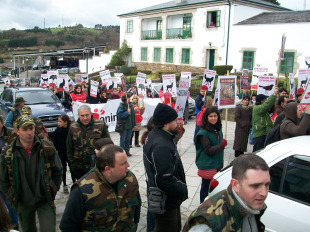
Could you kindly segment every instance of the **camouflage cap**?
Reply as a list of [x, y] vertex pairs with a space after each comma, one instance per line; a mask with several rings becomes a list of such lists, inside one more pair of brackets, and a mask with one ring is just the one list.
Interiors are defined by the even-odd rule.
[[28, 115], [32, 116], [32, 111], [30, 107], [28, 106], [24, 106], [21, 110], [22, 115]]
[[16, 128], [23, 128], [30, 125], [35, 125], [35, 123], [33, 117], [29, 115], [24, 115], [20, 116], [17, 120], [15, 126], [16, 124]]
[[17, 97], [15, 100], [15, 106], [16, 106], [24, 102], [26, 102], [23, 97]]

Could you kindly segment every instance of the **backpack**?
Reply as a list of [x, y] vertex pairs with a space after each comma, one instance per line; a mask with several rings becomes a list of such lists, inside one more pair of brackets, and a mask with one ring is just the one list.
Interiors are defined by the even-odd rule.
[[264, 145], [265, 147], [270, 144], [274, 143], [281, 140], [280, 135], [280, 127], [284, 121], [285, 121], [288, 119], [282, 121], [282, 122], [271, 129], [269, 131], [266, 137]]

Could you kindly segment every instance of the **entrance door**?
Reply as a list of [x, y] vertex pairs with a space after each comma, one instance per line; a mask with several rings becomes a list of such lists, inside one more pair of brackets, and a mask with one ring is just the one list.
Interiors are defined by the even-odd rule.
[[213, 70], [215, 57], [215, 49], [207, 49], [206, 52], [206, 69]]
[[128, 67], [131, 67], [132, 63], [132, 49], [130, 49], [130, 51], [128, 55], [128, 58], [127, 62], [128, 64], [127, 63]]

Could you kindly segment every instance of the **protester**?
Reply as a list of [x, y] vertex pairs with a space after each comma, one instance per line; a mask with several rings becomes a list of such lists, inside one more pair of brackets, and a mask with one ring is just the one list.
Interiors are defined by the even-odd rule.
[[242, 100], [244, 96], [246, 96], [250, 97], [251, 96], [248, 92], [247, 90], [243, 89], [242, 92], [241, 92], [237, 95], [240, 100]]
[[71, 98], [73, 102], [80, 102], [85, 103], [86, 101], [86, 95], [83, 91], [82, 93], [82, 89], [81, 85], [75, 85], [73, 93], [70, 94]]
[[202, 232], [221, 231], [254, 231], [261, 232], [265, 231], [265, 226], [260, 220], [266, 209], [265, 199], [266, 199], [268, 193], [270, 182], [269, 168], [265, 161], [259, 156], [252, 154], [246, 154], [236, 158], [233, 162], [232, 177], [230, 184], [227, 189], [222, 191], [211, 197], [202, 204], [196, 209], [192, 213], [189, 217], [183, 229], [183, 232], [188, 232], [198, 231]]
[[71, 174], [72, 183], [75, 181], [74, 174], [67, 156], [67, 146], [66, 142], [68, 133], [70, 128], [71, 121], [68, 116], [65, 114], [58, 117], [58, 125], [54, 133], [54, 145], [60, 157], [63, 169], [62, 182], [63, 180], [63, 191], [66, 195], [67, 194], [69, 193], [66, 180], [67, 164], [68, 164]]
[[144, 100], [142, 98], [142, 106], [140, 106], [139, 102], [139, 98], [137, 95], [133, 95], [132, 98], [132, 102], [135, 113], [136, 126], [134, 126], [131, 137], [130, 146], [131, 148], [132, 146], [132, 140], [134, 136], [135, 138], [135, 145], [136, 147], [140, 147], [139, 142], [139, 136], [140, 132], [142, 129], [142, 122], [143, 118], [142, 115], [144, 114], [145, 108], [144, 104]]
[[81, 105], [78, 110], [78, 120], [72, 124], [69, 130], [66, 143], [67, 145], [67, 156], [73, 170], [75, 180], [78, 179], [88, 172], [91, 166], [92, 162], [92, 155], [94, 151], [94, 145], [95, 141], [101, 138], [110, 138], [110, 135], [107, 126], [104, 121], [100, 120], [95, 120], [91, 113], [91, 108], [87, 105]]
[[297, 136], [306, 135], [307, 130], [310, 125], [310, 105], [307, 106], [305, 110], [305, 115], [299, 124], [299, 119], [301, 119], [301, 116], [303, 112], [298, 109], [298, 104], [295, 102], [293, 102], [288, 104], [284, 107], [285, 117], [286, 120], [281, 124], [280, 129], [280, 136], [281, 140]]
[[187, 91], [187, 96], [185, 105], [184, 114], [183, 119], [184, 117], [184, 124], [187, 124], [188, 123], [189, 115], [189, 105], [190, 91]]
[[251, 104], [255, 105], [256, 103], [256, 98], [257, 94], [255, 93], [253, 93], [251, 97]]
[[124, 127], [123, 131], [120, 135], [120, 145], [125, 151], [127, 155], [127, 156], [131, 156], [130, 149], [130, 142], [132, 133], [132, 129], [136, 126], [136, 121], [135, 112], [133, 107], [130, 101], [130, 95], [129, 93], [127, 94], [123, 94], [122, 99], [121, 97], [121, 102], [117, 110], [117, 120], [121, 121], [123, 123]]
[[112, 93], [110, 96], [111, 101], [112, 100], [116, 99], [120, 99], [120, 95], [119, 97], [117, 88], [113, 88]]
[[283, 111], [284, 107], [287, 103], [288, 101], [288, 97], [286, 96], [280, 96], [277, 101], [275, 108], [275, 113], [278, 115]]
[[131, 93], [133, 95], [138, 95], [138, 91], [136, 86], [134, 85], [130, 88], [132, 89], [128, 92]]
[[87, 89], [87, 97], [86, 102], [90, 104], [97, 104], [99, 100], [100, 96], [100, 88], [97, 89], [97, 95], [94, 97], [90, 95], [91, 86], [90, 82]]
[[153, 116], [153, 122], [155, 126], [148, 135], [143, 150], [144, 153], [143, 157], [144, 165], [147, 176], [147, 181], [148, 194], [151, 187], [156, 187], [166, 195], [166, 198], [164, 202], [166, 211], [162, 214], [155, 214], [155, 232], [163, 232], [167, 231], [172, 232], [181, 230], [181, 225], [180, 204], [188, 198], [188, 194], [183, 165], [178, 153], [178, 151], [173, 140], [174, 136], [179, 133], [179, 131], [176, 120], [178, 116], [175, 110], [165, 104], [159, 103], [155, 109]]
[[106, 91], [102, 91], [102, 92], [99, 99], [99, 103], [108, 103], [106, 102], [110, 100], [109, 98], [108, 100], [107, 93]]
[[57, 91], [55, 95], [56, 95], [61, 102], [65, 108], [70, 110], [72, 102], [71, 96], [69, 92], [70, 91]]
[[253, 149], [253, 153], [254, 152], [263, 148], [264, 148], [264, 145], [266, 136], [271, 128], [273, 127], [273, 123], [268, 113], [268, 109], [269, 110], [274, 106], [277, 94], [278, 94], [278, 87], [274, 87], [274, 94], [269, 97], [269, 98], [265, 95], [261, 94], [257, 95], [256, 99], [256, 103], [253, 109], [252, 114], [252, 118], [253, 140], [254, 145]]
[[146, 91], [147, 95], [147, 98], [153, 98], [152, 91], [151, 89], [147, 89], [147, 93]]
[[252, 126], [252, 114], [253, 106], [249, 104], [250, 100], [250, 96], [244, 96], [242, 100], [242, 104], [235, 109], [235, 120], [236, 124], [235, 131], [235, 136], [233, 148], [235, 151], [235, 157], [237, 157], [247, 151], [248, 138], [250, 130]]
[[140, 216], [141, 201], [138, 182], [134, 174], [128, 169], [129, 165], [125, 151], [121, 147], [114, 145], [106, 145], [100, 151], [97, 156], [95, 168], [91, 169], [87, 174], [73, 185], [71, 191], [63, 216], [60, 223], [60, 228], [62, 232], [80, 231], [136, 231]]
[[[195, 113], [197, 116], [200, 111], [201, 111], [204, 104], [207, 99], [207, 97], [205, 95], [206, 91], [202, 89], [201, 89], [199, 94], [197, 96], [195, 100]], [[196, 126], [195, 129], [194, 136], [194, 140], [195, 142], [195, 137], [199, 130], [199, 126]]]
[[5, 122], [5, 126], [9, 128], [13, 128], [15, 122], [20, 115], [21, 117], [21, 110], [24, 106], [25, 102], [26, 102], [23, 97], [17, 97], [15, 100], [14, 107], [10, 109], [7, 115]]
[[[197, 132], [197, 134], [200, 128], [200, 126], [201, 120], [205, 111], [208, 107], [213, 105], [213, 103], [212, 99], [208, 98], [205, 102], [204, 107], [203, 105], [202, 109], [198, 114], [197, 116], [196, 114], [196, 127], [198, 127], [199, 128]], [[194, 138], [196, 135], [195, 133]]]
[[227, 140], [223, 139], [221, 119], [217, 107], [209, 106], [205, 111], [202, 118], [200, 125], [200, 129], [195, 138], [196, 154], [196, 164], [198, 168], [198, 174], [202, 179], [200, 194], [200, 204], [204, 201], [205, 197], [208, 196], [209, 185], [213, 177], [223, 166], [224, 150], [227, 145]]
[[279, 97], [284, 96], [282, 97], [287, 97], [288, 93], [287, 95], [287, 89], [283, 87], [279, 88]]
[[109, 138], [100, 138], [102, 139], [98, 139], [95, 143], [94, 145], [95, 147], [94, 153], [95, 151], [95, 153], [92, 158], [92, 164], [91, 168], [94, 168], [95, 166], [96, 158], [98, 154], [101, 149], [102, 148], [107, 145], [112, 144], [114, 144], [112, 140]]
[[0, 160], [0, 186], [2, 191], [6, 194], [10, 193], [8, 197], [12, 206], [17, 210], [19, 217], [21, 227], [23, 232], [32, 232], [37, 231], [36, 226], [36, 219], [35, 215], [37, 211], [40, 227], [40, 231], [53, 232], [56, 230], [56, 219], [55, 206], [54, 202], [56, 194], [60, 187], [62, 174], [62, 169], [61, 162], [54, 146], [48, 141], [42, 140], [35, 135], [35, 123], [32, 117], [28, 115], [23, 115], [16, 120], [16, 132], [18, 136], [12, 143], [4, 148]]
[[299, 88], [297, 91], [297, 96], [296, 94], [297, 99], [297, 103], [300, 103], [301, 102], [304, 91], [304, 89], [303, 88]]
[[121, 98], [124, 93], [121, 86], [119, 84], [117, 88], [119, 97]]

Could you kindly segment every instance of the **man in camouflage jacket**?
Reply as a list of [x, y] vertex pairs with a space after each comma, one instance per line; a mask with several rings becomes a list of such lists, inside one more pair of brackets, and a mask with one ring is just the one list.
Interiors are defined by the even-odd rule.
[[23, 97], [17, 97], [15, 100], [14, 107], [12, 107], [8, 113], [8, 114], [5, 121], [5, 126], [9, 128], [13, 128], [14, 124], [19, 116], [21, 116], [21, 110], [24, 106], [25, 102], [26, 102]]
[[245, 154], [235, 159], [233, 164], [232, 177], [231, 183], [226, 190], [221, 191], [205, 201], [195, 210], [192, 213], [188, 219], [183, 229], [183, 232], [230, 232], [253, 231], [261, 232], [265, 231], [265, 226], [260, 220], [261, 217], [266, 210], [266, 206], [264, 202], [268, 193], [270, 181], [269, 168], [265, 161], [259, 156], [252, 154]]
[[133, 173], [127, 169], [129, 165], [125, 151], [121, 147], [109, 144], [103, 147], [97, 155], [95, 168], [92, 169], [72, 186], [71, 192], [60, 224], [60, 228], [62, 232], [80, 231], [100, 231], [104, 232], [117, 231], [127, 232], [136, 231], [140, 216], [141, 202], [139, 191], [138, 181]]
[[101, 138], [110, 138], [110, 133], [109, 135], [108, 129], [104, 121], [96, 120], [92, 116], [90, 107], [86, 105], [82, 105], [78, 110], [78, 114], [79, 118], [76, 122], [71, 125], [67, 138], [67, 153], [68, 159], [71, 163], [75, 179], [78, 179], [88, 172], [91, 166], [92, 162], [92, 156], [94, 152], [95, 147], [94, 145], [95, 141]]
[[11, 204], [18, 213], [21, 227], [23, 232], [36, 232], [36, 212], [37, 212], [41, 231], [54, 232], [56, 225], [56, 221], [54, 200], [61, 183], [62, 177], [62, 167], [60, 159], [53, 145], [48, 141], [42, 140], [35, 135], [35, 124], [33, 118], [28, 115], [23, 115], [17, 119], [15, 132], [19, 135], [11, 144], [3, 148], [0, 160], [0, 188], [8, 197]]

